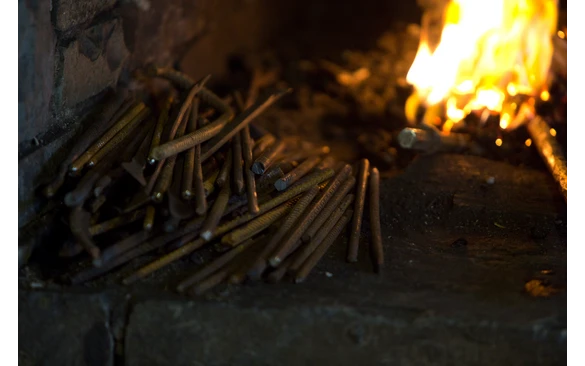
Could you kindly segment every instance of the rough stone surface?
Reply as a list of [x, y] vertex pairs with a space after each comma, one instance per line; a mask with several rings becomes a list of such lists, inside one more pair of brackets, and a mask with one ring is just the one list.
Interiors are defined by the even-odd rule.
[[19, 365], [65, 365], [102, 366], [113, 365], [113, 341], [109, 327], [109, 309], [101, 295], [75, 294], [44, 292], [35, 292], [19, 290]]
[[[444, 154], [428, 157], [420, 157], [407, 168], [405, 173], [384, 182], [385, 188], [380, 198], [386, 201], [386, 213], [389, 226], [393, 231], [404, 232], [411, 228], [420, 228], [434, 224], [456, 229], [489, 232], [496, 231], [508, 233], [513, 231], [527, 234], [536, 223], [551, 225], [559, 216], [566, 215], [566, 205], [559, 193], [557, 186], [544, 167], [540, 170], [518, 167], [502, 162], [496, 162], [481, 157]], [[494, 178], [494, 184], [486, 183], [489, 178]]]
[[76, 0], [52, 0], [55, 22], [55, 26], [57, 30], [64, 31], [77, 26], [91, 21], [99, 13], [112, 7], [116, 2], [116, 0], [86, 0], [82, 1]]
[[[196, 41], [206, 28], [206, 21], [210, 20], [205, 12], [207, 6], [216, 1], [202, 0], [186, 0], [150, 1], [135, 0], [120, 3], [119, 12], [124, 20], [124, 31], [126, 43], [132, 54], [129, 63], [129, 69], [139, 68], [149, 63], [153, 63], [161, 65], [170, 65], [180, 59], [191, 43]], [[222, 16], [222, 21], [227, 21]]]
[[[277, 364], [298, 365], [316, 364], [353, 365], [474, 365], [517, 364], [550, 365], [562, 364], [561, 352], [565, 344], [560, 331], [552, 332], [542, 339], [535, 338], [531, 326], [520, 327], [514, 324], [486, 321], [467, 323], [434, 315], [414, 304], [406, 309], [389, 307], [374, 309], [347, 307], [332, 299], [330, 304], [317, 306], [300, 305], [292, 303], [270, 308], [248, 307], [190, 302], [151, 301], [139, 304], [132, 311], [126, 339], [126, 365], [273, 365]], [[535, 327], [546, 322], [537, 320]]]
[[99, 93], [105, 89], [116, 84], [123, 64], [129, 54], [125, 46], [121, 21], [113, 20], [108, 22], [94, 26], [83, 33], [65, 48], [60, 50], [63, 60], [60, 83], [58, 87], [60, 100], [64, 107], [71, 107]]
[[19, 160], [18, 165], [18, 186], [19, 184], [18, 199], [19, 204], [18, 211], [19, 230], [25, 225], [45, 208], [46, 201], [41, 199], [38, 190], [41, 185], [49, 182], [48, 178], [57, 168], [60, 163], [60, 159], [66, 155], [66, 150], [69, 146], [69, 142], [76, 132], [76, 128], [72, 128], [68, 132], [32, 153], [24, 158]]
[[[220, 286], [202, 299], [171, 301], [161, 300], [137, 304], [131, 313], [126, 340], [126, 360], [128, 365], [173, 363], [179, 365], [192, 363], [205, 365], [254, 364], [276, 364], [286, 359], [288, 364], [325, 363], [329, 364], [466, 365], [560, 365], [566, 363], [566, 240], [562, 220], [566, 206], [546, 172], [520, 168], [475, 157], [452, 155], [438, 155], [419, 159], [401, 176], [383, 180], [381, 187], [381, 217], [386, 267], [381, 275], [373, 275], [367, 249], [369, 224], [366, 218], [358, 264], [351, 265], [345, 262], [347, 238], [340, 238], [302, 286], [286, 282], [273, 286], [262, 283], [248, 283], [244, 286]], [[186, 275], [185, 269], [196, 267], [186, 264], [151, 275], [144, 283], [167, 288]], [[548, 298], [535, 297], [525, 290], [530, 280], [544, 281], [554, 292]], [[536, 238], [530, 233], [535, 225], [549, 228], [547, 235]], [[496, 176], [496, 183], [484, 189], [485, 176]], [[477, 200], [452, 201], [455, 196], [469, 197], [474, 193]], [[132, 291], [145, 291], [138, 284]], [[133, 268], [125, 268], [121, 272], [129, 273]], [[465, 241], [467, 245], [452, 245]]]
[[51, 117], [49, 106], [53, 88], [54, 56], [55, 39], [51, 21], [48, 1], [30, 1], [20, 0], [18, 4], [18, 60], [19, 64], [18, 73], [18, 139], [19, 145], [22, 143], [33, 144], [33, 140], [36, 135], [45, 131], [50, 123]]
[[[199, 252], [162, 270], [130, 287], [118, 287], [119, 280], [153, 258], [142, 258], [99, 280], [65, 291], [119, 291], [118, 299], [131, 298], [129, 306], [110, 302], [111, 309], [128, 309], [127, 322], [116, 322], [116, 339], [125, 365], [265, 365], [284, 364], [499, 365], [561, 365], [566, 363], [567, 294], [566, 289], [566, 205], [546, 172], [512, 166], [475, 157], [455, 155], [438, 155], [417, 159], [403, 175], [382, 180], [380, 200], [385, 267], [380, 275], [373, 274], [368, 252], [369, 224], [366, 215], [358, 264], [345, 263], [347, 237], [343, 234], [302, 285], [285, 281], [276, 285], [254, 282], [239, 286], [221, 285], [201, 297], [179, 296], [171, 292], [175, 284], [202, 264], [194, 257], [211, 253]], [[484, 187], [486, 176], [496, 176], [494, 184]], [[33, 286], [29, 280], [20, 282], [22, 286]], [[533, 291], [540, 285], [545, 291]], [[475, 200], [468, 199], [475, 192]]]

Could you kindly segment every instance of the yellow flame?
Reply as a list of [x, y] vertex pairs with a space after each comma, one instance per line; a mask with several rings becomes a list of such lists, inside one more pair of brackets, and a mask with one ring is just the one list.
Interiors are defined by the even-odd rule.
[[557, 135], [557, 131], [553, 128], [552, 127], [549, 131], [550, 135], [554, 137]]
[[449, 133], [453, 127], [454, 126], [454, 122], [451, 120], [449, 119], [444, 123], [442, 128], [443, 132]]
[[[450, 0], [442, 11], [443, 20], [440, 40], [437, 45], [431, 44], [430, 13], [423, 15], [423, 24], [418, 52], [407, 76], [407, 81], [414, 86], [419, 97], [427, 107], [446, 102], [446, 113], [448, 118], [457, 123], [473, 110], [487, 109], [494, 112], [501, 112], [509, 98], [519, 94], [537, 96], [545, 87], [553, 51], [552, 37], [557, 35], [557, 0]], [[502, 122], [506, 128], [511, 126], [509, 122]], [[507, 120], [512, 120], [514, 116], [509, 116]]]
[[526, 140], [525, 143], [526, 146], [529, 147], [532, 145], [532, 141], [530, 138]]
[[499, 147], [502, 146], [503, 142], [504, 141], [500, 138], [498, 138], [495, 140], [495, 144]]
[[501, 129], [505, 129], [510, 125], [511, 117], [509, 113], [503, 113], [500, 119], [500, 127]]

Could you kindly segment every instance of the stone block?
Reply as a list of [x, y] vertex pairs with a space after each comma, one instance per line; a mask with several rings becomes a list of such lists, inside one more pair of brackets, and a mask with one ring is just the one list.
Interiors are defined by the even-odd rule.
[[120, 72], [129, 53], [125, 45], [121, 21], [113, 20], [92, 27], [83, 32], [65, 48], [61, 48], [62, 61], [61, 80], [59, 80], [58, 89], [61, 105], [66, 108], [71, 108], [117, 83]]
[[508, 364], [552, 365], [561, 364], [566, 346], [562, 341], [532, 339], [533, 330], [529, 327], [522, 329], [511, 326], [480, 321], [466, 324], [432, 315], [413, 317], [411, 313], [390, 308], [360, 309], [338, 305], [308, 306], [301, 304], [269, 308], [249, 307], [215, 303], [158, 301], [148, 301], [137, 305], [132, 311], [126, 335], [125, 366], [150, 365], [309, 365], [485, 365]]
[[115, 6], [116, 0], [87, 0], [83, 1], [75, 0], [53, 0], [53, 9], [55, 17], [55, 26], [58, 31], [65, 31], [79, 25], [89, 22], [97, 15], [103, 11]]
[[109, 325], [109, 311], [104, 300], [101, 295], [73, 294], [19, 290], [19, 317], [18, 331], [19, 355], [19, 365], [69, 365], [104, 366], [113, 365], [114, 357], [114, 344]]

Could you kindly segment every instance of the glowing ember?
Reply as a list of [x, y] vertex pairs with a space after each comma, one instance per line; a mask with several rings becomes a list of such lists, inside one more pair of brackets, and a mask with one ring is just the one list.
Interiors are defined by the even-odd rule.
[[[514, 118], [516, 114], [514, 97], [521, 95], [548, 99], [547, 79], [553, 53], [552, 37], [557, 35], [557, 0], [450, 0], [442, 11], [443, 22], [440, 40], [437, 45], [430, 44], [430, 15], [425, 13], [418, 52], [407, 76], [407, 81], [415, 87], [417, 99], [427, 108], [444, 104], [446, 117], [453, 122], [457, 123], [474, 110], [487, 110], [501, 114], [501, 129], [509, 129], [517, 127], [521, 120]], [[412, 116], [412, 111], [407, 111], [407, 115]], [[412, 102], [407, 108], [412, 108]]]

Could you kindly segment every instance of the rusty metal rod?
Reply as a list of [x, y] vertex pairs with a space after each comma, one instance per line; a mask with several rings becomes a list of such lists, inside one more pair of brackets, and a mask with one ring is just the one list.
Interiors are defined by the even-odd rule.
[[99, 110], [98, 116], [90, 123], [88, 123], [89, 127], [77, 138], [74, 145], [70, 150], [68, 155], [60, 164], [54, 179], [43, 190], [44, 195], [48, 198], [53, 197], [63, 184], [66, 176], [71, 164], [101, 135], [115, 123], [131, 106], [134, 102], [132, 98], [126, 100], [127, 94], [124, 90], [123, 92], [114, 94], [108, 101], [105, 106]]
[[330, 233], [334, 226], [339, 220], [344, 215], [354, 199], [354, 195], [348, 194], [344, 199], [319, 230], [309, 243], [300, 249], [294, 262], [290, 265], [289, 270], [291, 272], [296, 272], [306, 260], [325, 239]]
[[143, 103], [139, 103], [129, 110], [111, 127], [80, 156], [71, 164], [70, 171], [75, 173], [81, 170], [91, 158], [95, 154], [103, 147], [119, 132], [128, 124], [133, 121], [136, 116], [142, 111], [148, 107]]
[[194, 154], [193, 184], [193, 193], [195, 200], [196, 213], [199, 215], [203, 215], [207, 212], [208, 206], [207, 202], [205, 189], [204, 184], [202, 163], [201, 154], [201, 147], [202, 146], [198, 145], [193, 148]]
[[220, 188], [223, 187], [224, 184], [229, 183], [229, 179], [231, 171], [233, 156], [233, 155], [230, 148], [226, 154], [226, 158], [215, 181], [216, 186]]
[[[184, 199], [190, 199], [193, 195], [193, 184], [195, 164], [195, 151], [196, 147], [193, 147], [185, 152], [184, 157], [184, 167], [182, 179], [182, 190], [181, 194]], [[195, 97], [189, 118], [187, 129], [189, 133], [196, 131], [198, 122], [199, 98]]]
[[151, 142], [152, 136], [154, 133], [155, 125], [151, 124], [149, 128], [143, 128], [143, 131], [139, 132], [136, 136], [145, 136], [140, 138], [143, 141], [135, 152], [130, 158], [127, 153], [122, 154], [122, 159], [121, 167], [126, 171], [138, 182], [144, 187], [147, 183], [144, 174], [144, 170], [146, 163], [149, 146]]
[[[153, 189], [152, 198], [154, 202], [161, 202], [163, 198], [164, 193], [166, 193], [172, 183], [172, 179], [177, 158], [177, 155], [174, 155], [169, 158], [164, 160], [164, 166], [161, 171], [160, 177], [157, 179]], [[184, 118], [179, 124], [176, 132], [176, 136], [182, 136], [186, 129], [188, 122], [188, 118]]]
[[154, 226], [154, 222], [156, 211], [154, 206], [150, 205], [148, 206], [147, 206], [143, 223], [143, 229], [146, 231], [150, 231], [152, 230]]
[[460, 133], [442, 133], [433, 126], [421, 124], [419, 128], [413, 128], [409, 127], [405, 128], [398, 134], [397, 139], [399, 144], [402, 148], [414, 150], [421, 152], [430, 154], [438, 152], [443, 152], [464, 151], [470, 147], [471, 139], [471, 135]]
[[283, 177], [277, 180], [274, 184], [276, 190], [281, 191], [286, 189], [307, 174], [322, 160], [319, 156], [313, 156], [306, 159], [305, 161], [288, 173]]
[[286, 146], [285, 142], [281, 140], [275, 143], [271, 146], [266, 149], [254, 162], [251, 167], [252, 171], [256, 174], [261, 175], [275, 163], [277, 158], [279, 154], [283, 152]]
[[[290, 272], [290, 267], [295, 261], [297, 257], [301, 254], [299, 250], [290, 255], [275, 269], [268, 274], [265, 280], [270, 283], [278, 283], [284, 278], [286, 274]], [[300, 239], [294, 246], [299, 246], [301, 243]]]
[[233, 248], [205, 265], [183, 280], [177, 285], [177, 291], [182, 292], [188, 288], [219, 270], [255, 243], [255, 240], [250, 239]]
[[287, 255], [291, 252], [294, 245], [302, 236], [315, 219], [320, 213], [345, 180], [351, 173], [351, 166], [347, 164], [338, 172], [334, 179], [330, 181], [325, 190], [307, 210], [307, 214], [292, 228], [290, 233], [287, 237], [270, 257], [269, 262], [272, 267], [277, 267]]
[[139, 209], [135, 211], [128, 214], [124, 214], [120, 216], [115, 217], [109, 220], [93, 225], [89, 227], [89, 232], [91, 236], [96, 236], [123, 226], [130, 224], [139, 220], [143, 218], [146, 213], [146, 209]]
[[282, 98], [286, 94], [290, 93], [290, 89], [269, 95], [266, 99], [257, 101], [257, 102], [235, 118], [228, 124], [227, 124], [223, 130], [207, 143], [205, 149], [202, 153], [202, 160], [205, 160], [209, 158], [229, 140], [243, 128], [251, 122], [268, 108]]
[[[92, 192], [94, 186], [97, 181], [111, 170], [112, 167], [116, 162], [120, 154], [124, 149], [124, 144], [122, 144], [117, 146], [93, 168], [86, 172], [85, 174], [78, 183], [74, 190], [67, 193], [64, 198], [65, 205], [69, 207], [81, 206], [87, 199]], [[128, 136], [127, 139], [132, 140], [132, 136]], [[138, 143], [140, 141], [134, 141]]]
[[125, 141], [127, 137], [131, 135], [137, 127], [145, 121], [150, 114], [150, 108], [144, 108], [126, 125], [114, 136], [98, 151], [87, 161], [87, 166], [91, 167], [96, 165], [100, 161], [115, 148], [121, 144]]
[[295, 277], [295, 283], [303, 283], [313, 269], [318, 263], [338, 237], [349, 222], [354, 211], [349, 210], [341, 217], [331, 230], [324, 240], [311, 254], [299, 269]]
[[105, 263], [98, 267], [92, 267], [78, 273], [71, 277], [71, 284], [77, 284], [82, 283], [100, 276], [107, 273], [120, 266], [134, 259], [158, 248], [162, 245], [159, 241], [155, 241], [151, 242], [146, 242], [127, 251]]
[[149, 151], [149, 156], [148, 160], [149, 164], [153, 164], [157, 161], [150, 157], [152, 150], [160, 144], [165, 126], [169, 120], [171, 107], [173, 103], [173, 99], [170, 95], [164, 102], [160, 112], [160, 114], [156, 124], [155, 131], [153, 135]]
[[357, 262], [359, 247], [359, 242], [364, 209], [367, 183], [367, 179], [369, 172], [370, 163], [368, 159], [362, 159], [359, 164], [359, 169], [358, 176], [356, 197], [354, 207], [354, 213], [351, 228], [351, 232], [348, 245], [347, 262]]
[[[306, 177], [289, 189], [278, 196], [260, 205], [260, 214], [267, 212], [285, 202], [290, 202], [297, 196], [331, 178], [334, 174], [333, 169], [324, 169], [326, 170], [316, 172]], [[205, 244], [207, 242], [202, 238], [198, 238], [197, 240], [187, 243], [141, 268], [125, 280], [130, 283], [142, 278], [191, 253]], [[199, 217], [188, 223], [173, 235], [155, 239], [155, 244], [150, 245], [157, 248], [169, 242], [178, 238], [186, 233], [197, 230], [202, 224], [204, 219]], [[250, 213], [242, 215], [219, 227], [212, 234], [211, 239], [222, 235], [244, 224], [257, 216]]]
[[210, 90], [203, 88], [198, 94], [202, 100], [214, 106], [221, 114], [217, 119], [205, 126], [195, 131], [161, 145], [154, 149], [152, 153], [153, 158], [160, 160], [179, 153], [189, 149], [204, 142], [213, 138], [226, 128], [226, 125], [232, 120], [234, 113], [232, 109]]
[[551, 128], [545, 120], [541, 116], [536, 116], [527, 122], [526, 127], [531, 137], [538, 152], [547, 166], [552, 176], [557, 183], [564, 198], [567, 202], [567, 160], [560, 145], [555, 138], [555, 137], [550, 134]]
[[380, 273], [384, 264], [384, 256], [381, 230], [380, 217], [379, 194], [380, 175], [377, 168], [373, 167], [370, 172], [369, 183], [370, 201], [369, 199], [371, 238], [371, 253], [375, 272]]
[[[141, 268], [124, 279], [122, 282], [126, 285], [130, 284], [149, 275], [155, 271], [189, 254], [205, 245], [206, 243], [202, 238], [198, 238], [183, 245], [169, 253], [161, 257]], [[160, 240], [150, 244], [151, 250], [158, 248], [170, 241], [170, 240], [164, 243]]]
[[240, 264], [238, 261], [232, 261], [226, 266], [222, 268], [218, 271], [197, 284], [192, 288], [191, 292], [196, 295], [200, 295], [206, 292], [225, 281], [227, 278], [239, 268]]
[[232, 181], [235, 193], [240, 196], [244, 191], [244, 175], [243, 170], [242, 147], [241, 134], [237, 133], [232, 140], [232, 152], [233, 156], [232, 171]]
[[258, 200], [257, 195], [255, 178], [254, 174], [251, 170], [252, 163], [253, 163], [252, 146], [253, 143], [250, 134], [249, 126], [245, 126], [241, 132], [242, 147], [242, 151], [244, 162], [244, 170], [246, 189], [246, 193], [248, 201], [248, 208], [249, 212], [255, 214], [259, 212]]
[[264, 230], [277, 221], [289, 212], [291, 208], [290, 205], [283, 204], [256, 218], [245, 225], [227, 234], [222, 238], [221, 243], [233, 247]]
[[335, 193], [327, 204], [323, 209], [320, 215], [315, 219], [302, 236], [303, 242], [308, 242], [314, 237], [317, 232], [325, 222], [332, 214], [349, 192], [354, 188], [356, 180], [352, 175], [345, 180], [340, 188]]
[[267, 263], [268, 257], [282, 240], [320, 191], [318, 186], [316, 186], [305, 192], [301, 199], [297, 202], [276, 233], [272, 237], [268, 243], [258, 255], [256, 261], [248, 273], [248, 276], [252, 279], [259, 279], [268, 265]]
[[206, 219], [202, 229], [201, 237], [207, 241], [211, 240], [213, 232], [216, 228], [220, 221], [226, 209], [231, 193], [231, 188], [229, 184], [225, 184], [222, 188], [209, 213]]
[[182, 141], [186, 139], [188, 140], [195, 135], [201, 137], [214, 130], [220, 130], [231, 117], [231, 114], [221, 116], [214, 122], [204, 128], [188, 134], [175, 138], [175, 135], [178, 127], [187, 112], [191, 108], [195, 95], [199, 96], [202, 100], [207, 101], [211, 99], [214, 101], [221, 101], [217, 96], [203, 86], [211, 76], [208, 76], [193, 86], [190, 90], [182, 105], [180, 110], [172, 127], [169, 137], [169, 141], [154, 147], [150, 154], [150, 158], [154, 160], [161, 160], [177, 154], [190, 148], [195, 146], [196, 144], [189, 146], [183, 146]]

